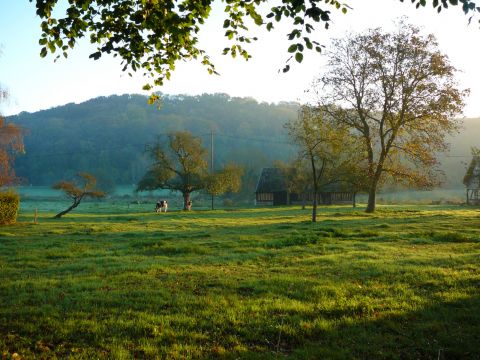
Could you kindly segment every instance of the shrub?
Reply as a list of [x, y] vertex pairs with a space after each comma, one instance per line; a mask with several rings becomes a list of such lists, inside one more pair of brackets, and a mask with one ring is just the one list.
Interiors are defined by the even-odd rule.
[[20, 202], [18, 194], [11, 192], [4, 193], [0, 193], [0, 225], [10, 224], [15, 223], [19, 207], [19, 202]]

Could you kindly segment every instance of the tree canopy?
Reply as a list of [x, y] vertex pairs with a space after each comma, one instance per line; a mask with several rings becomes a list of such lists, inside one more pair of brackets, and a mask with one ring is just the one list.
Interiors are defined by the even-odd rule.
[[[201, 26], [209, 16], [214, 0], [93, 0], [71, 1], [62, 14], [59, 0], [36, 0], [36, 12], [43, 20], [41, 24], [42, 34], [39, 42], [42, 47], [40, 53], [42, 57], [59, 50], [66, 58], [69, 50], [75, 47], [78, 39], [89, 36], [91, 43], [97, 47], [90, 57], [98, 60], [103, 54], [112, 54], [121, 58], [124, 72], [141, 70], [152, 79], [144, 88], [151, 89], [152, 85], [162, 85], [165, 79], [169, 79], [177, 61], [184, 59], [200, 59], [210, 73], [216, 73], [215, 65], [211, 61], [209, 55], [198, 46]], [[276, 23], [289, 20], [292, 24], [287, 36], [290, 42], [288, 51], [297, 62], [302, 62], [305, 49], [321, 51], [321, 44], [311, 36], [317, 25], [328, 28], [335, 11], [345, 13], [350, 9], [349, 4], [334, 0], [284, 0], [280, 3], [267, 0], [220, 0], [224, 4], [225, 18], [223, 24], [225, 35], [232, 43], [224, 48], [223, 53], [234, 57], [238, 55], [246, 59], [251, 57], [246, 45], [257, 39], [248, 32], [250, 24], [265, 28], [270, 31], [274, 29]], [[480, 10], [472, 0], [433, 0], [431, 3], [438, 12], [450, 6], [460, 6], [465, 14], [472, 14]], [[411, 0], [417, 6], [427, 6], [427, 0]], [[288, 71], [290, 67], [288, 60], [283, 71]]]
[[208, 174], [207, 150], [202, 146], [201, 139], [186, 131], [178, 131], [167, 136], [167, 141], [158, 140], [156, 144], [150, 149], [150, 153], [153, 163], [151, 167], [140, 181], [137, 187], [137, 191], [164, 189], [181, 192], [184, 199], [184, 210], [190, 210], [190, 196], [193, 191], [206, 190], [213, 195], [219, 195], [227, 191], [237, 191], [240, 189], [242, 172], [240, 168], [231, 164], [225, 167], [214, 174]]
[[[23, 136], [26, 131], [19, 126], [12, 123], [7, 123], [0, 113], [0, 188], [13, 182], [16, 177], [13, 165], [16, 154], [24, 152]], [[0, 87], [0, 103], [4, 101], [8, 96], [8, 92]]]
[[437, 153], [448, 149], [444, 137], [458, 130], [459, 123], [455, 118], [463, 109], [464, 99], [468, 92], [459, 88], [455, 80], [456, 70], [450, 63], [448, 57], [440, 52], [434, 36], [421, 34], [418, 28], [401, 21], [396, 31], [388, 34], [377, 28], [360, 34], [352, 34], [334, 41], [325, 73], [318, 81], [321, 110], [326, 112], [331, 120], [349, 127], [352, 135], [359, 137], [363, 146], [358, 150], [365, 155], [369, 197], [367, 211], [372, 212], [375, 208], [375, 196], [378, 184], [387, 174], [397, 181], [404, 181], [418, 187], [430, 187], [437, 182]]
[[[318, 195], [324, 187], [334, 184], [340, 185], [350, 178], [355, 170], [357, 165], [362, 160], [359, 156], [356, 136], [352, 136], [348, 126], [340, 122], [327, 121], [327, 114], [320, 109], [308, 106], [304, 106], [299, 109], [298, 119], [285, 124], [291, 138], [299, 146], [299, 151], [297, 165], [301, 170], [288, 174], [287, 180], [294, 180], [292, 186], [296, 182], [304, 186], [308, 183], [307, 188], [313, 190], [312, 222], [316, 222]], [[295, 172], [302, 172], [306, 174], [307, 180], [302, 176], [295, 175]]]
[[67, 197], [71, 199], [74, 202], [65, 210], [60, 212], [53, 217], [60, 218], [64, 215], [76, 208], [80, 204], [83, 199], [88, 197], [95, 198], [101, 198], [105, 196], [105, 193], [96, 189], [96, 178], [92, 175], [88, 173], [78, 173], [77, 178], [72, 181], [61, 181], [53, 185], [53, 189], [55, 189], [63, 191]]

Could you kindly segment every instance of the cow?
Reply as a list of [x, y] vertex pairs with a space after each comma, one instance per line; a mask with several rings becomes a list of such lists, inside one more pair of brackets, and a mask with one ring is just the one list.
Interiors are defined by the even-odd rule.
[[161, 200], [156, 203], [155, 210], [156, 213], [161, 212], [162, 212], [162, 209], [166, 214], [168, 207], [168, 202], [165, 200]]

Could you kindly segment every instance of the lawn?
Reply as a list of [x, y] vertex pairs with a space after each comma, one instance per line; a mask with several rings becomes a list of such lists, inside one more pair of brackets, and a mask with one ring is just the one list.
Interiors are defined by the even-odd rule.
[[294, 207], [182, 212], [154, 214], [149, 208], [87, 204], [61, 219], [51, 219], [55, 212], [40, 213], [38, 224], [33, 224], [32, 208], [23, 211], [17, 225], [0, 227], [0, 349], [4, 358], [139, 359], [450, 359], [480, 359], [480, 209], [455, 206], [381, 206], [374, 215], [346, 207], [320, 207], [318, 223], [309, 223], [309, 212]]

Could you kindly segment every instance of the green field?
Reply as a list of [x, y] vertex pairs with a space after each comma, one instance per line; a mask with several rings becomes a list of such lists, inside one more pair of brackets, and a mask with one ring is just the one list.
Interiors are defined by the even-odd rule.
[[17, 225], [0, 227], [0, 349], [3, 358], [72, 359], [284, 359], [480, 359], [480, 209], [457, 206], [381, 206], [375, 215], [347, 207], [320, 207], [318, 223], [309, 223], [310, 213], [294, 207], [182, 212], [154, 214], [146, 204], [137, 206], [87, 203], [62, 219], [52, 219], [53, 207], [42, 207], [38, 224], [32, 223], [34, 204], [24, 206]]

